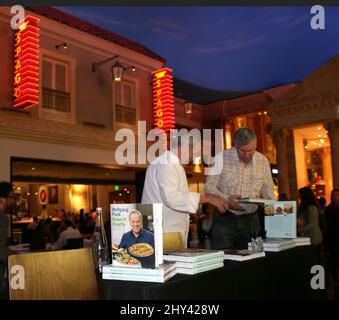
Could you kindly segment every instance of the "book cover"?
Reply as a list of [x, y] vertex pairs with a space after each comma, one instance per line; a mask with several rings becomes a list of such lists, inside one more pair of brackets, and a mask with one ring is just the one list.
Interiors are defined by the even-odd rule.
[[260, 252], [255, 252], [248, 250], [244, 249], [240, 250], [232, 249], [224, 249], [224, 258], [225, 260], [244, 261], [262, 257], [265, 257], [265, 253], [264, 251]]
[[143, 204], [136, 203], [132, 204], [110, 204], [112, 254], [112, 267], [144, 268], [155, 268], [163, 263], [163, 240], [162, 217], [162, 204]]
[[297, 228], [297, 210], [296, 201], [280, 201], [261, 199], [255, 199], [243, 198], [238, 200], [239, 203], [255, 203], [264, 207], [264, 212], [265, 216], [264, 220], [265, 228], [267, 237], [278, 238], [296, 238]]
[[205, 260], [212, 259], [219, 256], [223, 256], [223, 251], [218, 250], [196, 249], [185, 249], [178, 251], [170, 252], [164, 255], [164, 260], [169, 261], [176, 261], [191, 262], [195, 262]]

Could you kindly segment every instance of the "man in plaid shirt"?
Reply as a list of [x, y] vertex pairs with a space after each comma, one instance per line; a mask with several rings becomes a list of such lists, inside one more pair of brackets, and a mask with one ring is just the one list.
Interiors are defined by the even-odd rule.
[[223, 162], [222, 172], [217, 175], [211, 175], [207, 176], [205, 187], [205, 192], [220, 195], [228, 201], [230, 209], [224, 214], [219, 216], [215, 216], [213, 220], [211, 237], [213, 249], [234, 248], [247, 248], [250, 237], [250, 233], [258, 233], [260, 229], [257, 213], [259, 207], [255, 204], [239, 204], [236, 198], [251, 198], [274, 199], [274, 186], [269, 162], [264, 155], [256, 151], [257, 141], [255, 133], [252, 129], [246, 128], [239, 128], [235, 134], [235, 147], [224, 151], [215, 157]]

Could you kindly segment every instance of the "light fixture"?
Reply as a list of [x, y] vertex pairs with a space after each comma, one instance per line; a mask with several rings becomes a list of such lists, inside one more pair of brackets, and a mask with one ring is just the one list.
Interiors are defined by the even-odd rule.
[[112, 60], [116, 59], [115, 63], [113, 64], [111, 68], [112, 74], [112, 79], [115, 81], [122, 81], [124, 72], [128, 70], [136, 71], [136, 69], [134, 66], [130, 66], [126, 67], [121, 64], [117, 59], [119, 56], [120, 55], [115, 55], [111, 57], [95, 63], [92, 63], [92, 72], [96, 72], [97, 67], [106, 63]]
[[188, 115], [192, 114], [192, 108], [193, 104], [189, 102], [185, 102], [184, 106], [185, 108], [185, 113]]
[[54, 47], [57, 49], [59, 49], [61, 47], [66, 50], [68, 48], [67, 43], [64, 42], [64, 43], [59, 44]]

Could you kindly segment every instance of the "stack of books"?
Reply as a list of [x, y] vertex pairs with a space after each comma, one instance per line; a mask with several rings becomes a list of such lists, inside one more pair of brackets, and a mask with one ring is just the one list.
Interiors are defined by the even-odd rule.
[[152, 282], [163, 283], [170, 279], [177, 274], [175, 263], [163, 263], [158, 267], [154, 269], [140, 268], [134, 268], [121, 266], [109, 265], [103, 266], [102, 278], [108, 280], [118, 280], [133, 281]]
[[232, 249], [224, 249], [224, 258], [225, 260], [244, 261], [262, 257], [265, 257], [265, 253], [264, 251], [260, 252], [256, 252], [244, 249], [240, 250]]
[[295, 240], [294, 238], [295, 242], [295, 246], [304, 246], [311, 245], [311, 239], [307, 237], [297, 237]]
[[[295, 239], [274, 238], [273, 238], [268, 238], [263, 241], [263, 248], [265, 252], [278, 252], [292, 248], [296, 246]], [[251, 245], [251, 243], [248, 243], [248, 248], [250, 251]]]
[[182, 250], [168, 253], [164, 255], [164, 260], [167, 261], [176, 263], [176, 269], [179, 274], [187, 274], [191, 275], [223, 267], [224, 256], [224, 252], [215, 250], [197, 249], [184, 249]]

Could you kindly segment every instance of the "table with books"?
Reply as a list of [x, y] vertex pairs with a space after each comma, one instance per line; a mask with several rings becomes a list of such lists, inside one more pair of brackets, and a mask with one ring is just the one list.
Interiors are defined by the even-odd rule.
[[103, 299], [132, 300], [156, 299], [165, 300], [178, 300], [199, 299], [203, 300], [216, 299], [326, 299], [326, 290], [313, 290], [310, 285], [311, 279], [314, 275], [311, 271], [311, 267], [318, 264], [317, 256], [315, 248], [309, 245], [301, 246], [297, 245], [278, 252], [265, 252], [265, 256], [258, 256], [254, 259], [243, 261], [224, 260], [223, 267], [216, 256], [210, 258], [218, 265], [217, 269], [206, 271], [196, 274], [177, 274], [163, 283], [142, 282], [115, 280], [102, 280]]

